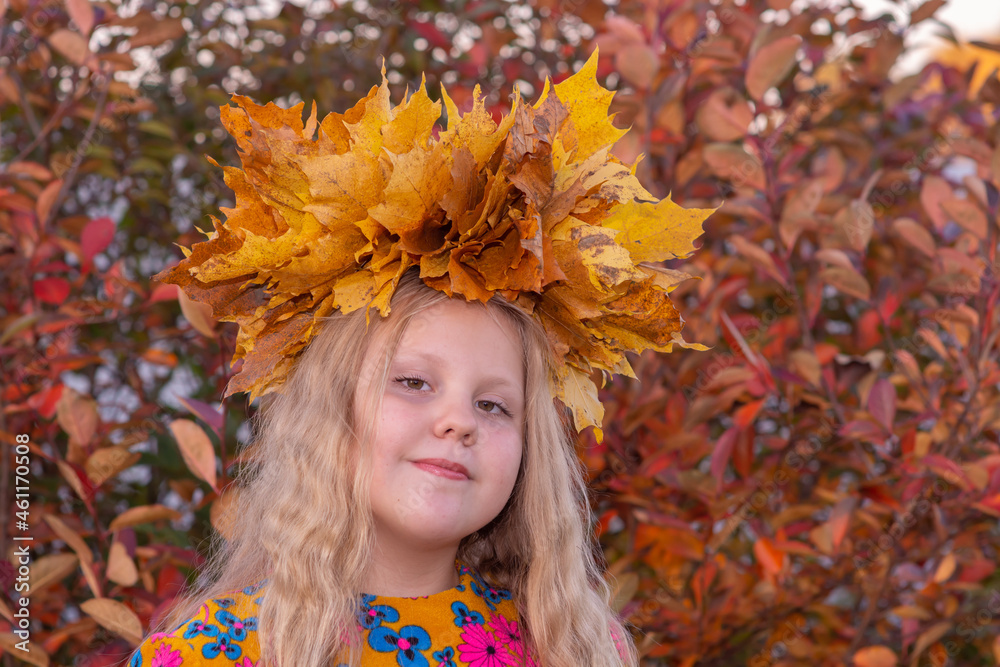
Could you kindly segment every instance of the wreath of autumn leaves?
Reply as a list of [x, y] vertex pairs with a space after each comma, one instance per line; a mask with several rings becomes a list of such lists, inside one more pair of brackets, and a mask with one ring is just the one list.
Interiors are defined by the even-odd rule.
[[221, 106], [221, 121], [236, 140], [243, 168], [224, 167], [226, 184], [235, 191], [236, 207], [223, 210], [225, 222], [213, 217], [214, 233], [184, 251], [185, 259], [154, 277], [179, 286], [191, 299], [211, 305], [214, 318], [239, 324], [234, 361], [244, 359], [224, 395], [249, 390], [251, 399], [280, 388], [294, 362], [322, 325], [317, 318], [367, 307], [387, 316], [393, 291], [406, 269], [417, 266], [424, 283], [447, 294], [485, 302], [498, 292], [537, 318], [544, 328], [557, 362], [552, 393], [571, 409], [577, 429], [601, 425], [603, 411], [591, 373], [634, 375], [624, 351], [671, 351], [673, 346], [707, 349], [681, 338], [683, 321], [667, 294], [690, 275], [656, 265], [661, 261], [689, 256], [711, 209], [684, 209], [667, 198], [658, 202], [635, 178], [636, 164], [626, 166], [608, 151], [628, 130], [615, 128], [607, 111], [614, 94], [596, 82], [597, 50], [579, 72], [554, 86], [547, 79], [539, 100], [529, 106], [515, 89], [511, 111], [497, 124], [486, 110], [476, 85], [473, 110], [461, 115], [442, 85], [448, 127], [434, 135], [442, 104], [430, 100], [423, 84], [399, 106], [391, 106], [384, 65], [381, 83], [344, 114], [331, 113], [318, 123], [315, 103], [304, 125], [301, 103], [288, 110], [233, 95], [235, 106]]

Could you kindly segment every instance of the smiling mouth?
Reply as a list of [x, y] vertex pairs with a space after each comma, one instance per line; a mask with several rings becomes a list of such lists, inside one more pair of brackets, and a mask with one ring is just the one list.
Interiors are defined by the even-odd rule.
[[433, 464], [422, 462], [414, 462], [414, 465], [432, 474], [438, 475], [438, 476], [458, 481], [468, 481], [469, 479], [465, 474], [438, 466]]

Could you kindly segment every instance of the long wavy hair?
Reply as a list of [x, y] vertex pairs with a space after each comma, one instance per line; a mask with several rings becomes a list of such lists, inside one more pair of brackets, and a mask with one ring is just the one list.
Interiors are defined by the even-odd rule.
[[[221, 597], [268, 578], [266, 593], [257, 612], [262, 664], [271, 667], [322, 667], [336, 660], [360, 665], [362, 638], [357, 622], [358, 599], [374, 549], [375, 532], [369, 494], [371, 445], [391, 358], [411, 318], [450, 297], [423, 284], [413, 269], [400, 278], [387, 318], [373, 314], [368, 325], [363, 310], [328, 317], [291, 372], [282, 391], [264, 396], [253, 423], [255, 436], [236, 476], [227, 539], [214, 532], [207, 560], [193, 585], [173, 602], [154, 630], [165, 633], [194, 616], [206, 600]], [[576, 454], [567, 423], [554, 404], [550, 386], [551, 356], [542, 326], [518, 307], [498, 295], [484, 306], [495, 319], [512, 327], [522, 342], [526, 401], [523, 450], [517, 481], [506, 506], [492, 522], [462, 540], [456, 555], [493, 585], [509, 589], [517, 606], [522, 634], [531, 654], [545, 667], [635, 667], [639, 660], [630, 634], [611, 606], [612, 592], [603, 575], [605, 564], [592, 534], [585, 471]], [[385, 336], [387, 352], [368, 397], [355, 396], [363, 361], [375, 336]]]

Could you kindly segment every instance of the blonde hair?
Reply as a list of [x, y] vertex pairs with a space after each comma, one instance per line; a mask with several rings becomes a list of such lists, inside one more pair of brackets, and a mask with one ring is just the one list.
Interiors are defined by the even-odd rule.
[[[265, 396], [255, 418], [256, 436], [249, 449], [248, 464], [237, 472], [228, 541], [214, 533], [209, 557], [192, 589], [178, 597], [155, 630], [168, 631], [195, 615], [204, 602], [268, 578], [266, 593], [257, 612], [262, 666], [319, 667], [339, 658], [359, 665], [362, 637], [357, 625], [358, 598], [374, 547], [375, 533], [368, 491], [371, 474], [367, 459], [391, 357], [408, 323], [418, 313], [450, 297], [425, 285], [412, 269], [401, 277], [386, 318], [374, 313], [366, 327], [364, 310], [330, 316], [297, 362], [282, 392]], [[551, 358], [546, 337], [537, 320], [498, 295], [485, 306], [491, 314], [516, 331], [522, 344], [525, 376], [525, 414], [523, 452], [516, 484], [507, 505], [493, 521], [461, 541], [457, 556], [494, 585], [509, 589], [517, 605], [522, 636], [541, 666], [635, 667], [639, 661], [631, 636], [610, 606], [612, 594], [593, 547], [585, 473], [564, 420], [554, 404], [549, 382]], [[387, 353], [368, 398], [355, 404], [355, 394], [364, 359], [374, 336], [385, 336]]]

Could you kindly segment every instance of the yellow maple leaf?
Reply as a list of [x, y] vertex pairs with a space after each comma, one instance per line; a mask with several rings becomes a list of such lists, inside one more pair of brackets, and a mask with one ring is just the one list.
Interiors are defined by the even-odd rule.
[[[598, 50], [596, 49], [580, 70], [574, 75], [551, 87], [557, 97], [569, 113], [569, 119], [575, 129], [575, 161], [582, 161], [598, 150], [613, 145], [629, 130], [614, 127], [612, 122], [614, 115], [608, 116], [608, 111], [615, 93], [596, 84], [596, 75], [598, 60]], [[544, 104], [550, 92], [550, 82], [546, 79], [540, 98], [533, 108], [538, 109]]]
[[671, 259], [688, 257], [694, 249], [693, 241], [703, 233], [702, 222], [717, 209], [685, 209], [676, 204], [669, 196], [656, 203], [644, 203], [632, 201], [617, 206], [602, 223], [603, 227], [620, 231], [615, 241], [626, 248], [635, 262], [658, 262]]

